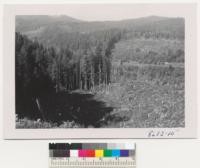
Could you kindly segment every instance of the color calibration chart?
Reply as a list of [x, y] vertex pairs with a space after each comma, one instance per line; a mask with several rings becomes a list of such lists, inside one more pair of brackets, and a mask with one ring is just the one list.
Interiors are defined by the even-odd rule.
[[136, 166], [135, 157], [136, 151], [135, 153], [136, 149], [135, 143], [70, 143], [50, 143], [49, 146], [49, 168], [115, 168], [135, 168]]

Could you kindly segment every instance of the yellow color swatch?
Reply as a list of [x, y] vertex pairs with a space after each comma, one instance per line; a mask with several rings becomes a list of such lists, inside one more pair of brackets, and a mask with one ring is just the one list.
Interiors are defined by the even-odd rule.
[[103, 157], [103, 152], [104, 154], [103, 150], [95, 150], [95, 157]]

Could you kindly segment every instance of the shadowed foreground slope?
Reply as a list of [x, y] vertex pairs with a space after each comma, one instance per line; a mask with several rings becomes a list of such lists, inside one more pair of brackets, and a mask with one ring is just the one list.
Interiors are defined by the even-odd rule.
[[[57, 127], [58, 126], [67, 121], [72, 121], [78, 124], [80, 124], [80, 127], [95, 127], [97, 128], [101, 126], [101, 121], [102, 119], [105, 115], [110, 113], [113, 109], [112, 107], [107, 107], [103, 101], [99, 101], [94, 99], [94, 95], [90, 94], [76, 93], [61, 92], [53, 95], [52, 94], [39, 99], [43, 113], [45, 117], [45, 121], [48, 122], [55, 123]], [[31, 119], [37, 118], [37, 117], [41, 118], [39, 110], [36, 109], [38, 108], [32, 108], [32, 113], [35, 113], [35, 115], [31, 114], [33, 115], [25, 116]]]

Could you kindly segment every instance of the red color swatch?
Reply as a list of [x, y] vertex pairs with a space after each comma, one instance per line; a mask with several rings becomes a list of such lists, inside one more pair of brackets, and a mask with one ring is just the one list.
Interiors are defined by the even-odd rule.
[[79, 150], [78, 152], [78, 156], [81, 157], [95, 157], [95, 150]]

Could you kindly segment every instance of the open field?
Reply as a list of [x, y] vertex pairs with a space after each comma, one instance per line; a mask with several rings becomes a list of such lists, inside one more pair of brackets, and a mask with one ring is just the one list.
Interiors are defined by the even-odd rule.
[[133, 37], [133, 38], [125, 40], [121, 40], [118, 44], [117, 42], [115, 49], [113, 51], [113, 56], [114, 60], [120, 60], [123, 62], [130, 62], [130, 61], [139, 63], [148, 64], [157, 64], [178, 63], [184, 63], [184, 44], [183, 40], [175, 39], [157, 39], [147, 38], [149, 39], [141, 38], [137, 38]]

